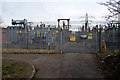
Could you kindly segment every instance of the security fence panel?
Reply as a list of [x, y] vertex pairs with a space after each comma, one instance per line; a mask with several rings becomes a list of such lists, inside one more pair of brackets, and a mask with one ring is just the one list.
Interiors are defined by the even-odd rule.
[[[13, 48], [26, 49], [30, 49], [49, 50], [54, 50], [59, 51], [62, 53], [93, 53], [101, 51], [112, 50], [120, 49], [120, 29], [119, 25], [116, 25], [119, 23], [112, 23], [112, 25], [108, 25], [100, 23], [98, 24], [100, 25], [93, 23], [90, 24], [86, 23], [82, 23], [78, 21], [69, 21], [69, 19], [58, 19], [58, 26], [56, 25], [53, 26], [49, 25], [41, 24], [43, 25], [31, 26], [18, 25], [8, 26], [6, 29], [6, 33], [4, 30], [3, 35], [5, 38], [6, 36], [6, 43], [4, 40], [3, 47], [4, 48]], [[64, 22], [60, 23], [59, 20], [67, 20], [67, 22]], [[95, 25], [92, 25], [93, 24]]]
[[64, 32], [63, 30], [63, 38], [62, 36], [63, 40], [62, 38], [63, 44], [63, 52], [66, 53], [81, 53], [92, 52], [90, 53], [95, 52], [98, 50], [96, 49], [97, 43], [97, 37], [96, 39], [97, 35], [95, 32], [89, 32], [85, 33], [80, 31], [74, 31]]
[[[84, 24], [82, 27], [79, 22], [79, 25], [78, 22], [76, 22], [74, 21], [73, 23], [71, 20], [70, 24], [71, 23], [73, 24], [71, 24], [69, 29], [65, 29], [62, 25], [60, 26], [64, 28], [61, 28], [61, 30], [59, 34], [60, 38], [61, 38], [63, 39], [59, 39], [60, 45], [61, 46], [63, 47], [60, 47], [60, 51], [62, 51], [62, 53], [93, 53], [98, 52], [99, 48], [98, 45], [99, 47], [99, 35], [98, 28], [95, 26], [91, 26], [91, 30], [90, 27], [84, 28]], [[75, 25], [74, 23], [75, 22]], [[63, 34], [60, 34], [61, 33]]]

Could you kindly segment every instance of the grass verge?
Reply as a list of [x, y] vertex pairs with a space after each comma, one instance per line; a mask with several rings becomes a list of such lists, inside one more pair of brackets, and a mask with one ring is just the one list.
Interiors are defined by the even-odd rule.
[[18, 80], [20, 80], [23, 79], [21, 80], [25, 79], [26, 80], [27, 78], [28, 80], [33, 70], [32, 66], [30, 64], [23, 62], [13, 61], [7, 60], [3, 60], [2, 67], [2, 76], [3, 80], [10, 80], [8, 79], [15, 80], [13, 79]]

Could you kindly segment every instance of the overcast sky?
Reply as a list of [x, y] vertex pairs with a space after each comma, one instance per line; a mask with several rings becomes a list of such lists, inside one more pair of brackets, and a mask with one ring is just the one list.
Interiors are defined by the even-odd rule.
[[[89, 16], [91, 16], [95, 17], [96, 20], [104, 20], [101, 17], [105, 15], [107, 15], [108, 12], [106, 7], [99, 5], [98, 3], [102, 1], [103, 2], [107, 1], [105, 0], [4, 0], [0, 3], [0, 7], [2, 7], [2, 17], [4, 21], [5, 26], [6, 25], [10, 25], [11, 23], [11, 19], [24, 19], [24, 18], [28, 20], [29, 21], [57, 21], [58, 18], [69, 18], [74, 21], [78, 21], [83, 19], [79, 18], [82, 16], [86, 16], [85, 15], [87, 12]], [[1, 12], [0, 14], [1, 16]]]

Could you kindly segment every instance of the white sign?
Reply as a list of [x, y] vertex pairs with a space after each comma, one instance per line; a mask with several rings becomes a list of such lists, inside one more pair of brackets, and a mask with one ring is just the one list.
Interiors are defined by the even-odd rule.
[[88, 39], [92, 39], [92, 36], [88, 36]]
[[88, 36], [86, 35], [81, 35], [82, 38], [86, 38]]

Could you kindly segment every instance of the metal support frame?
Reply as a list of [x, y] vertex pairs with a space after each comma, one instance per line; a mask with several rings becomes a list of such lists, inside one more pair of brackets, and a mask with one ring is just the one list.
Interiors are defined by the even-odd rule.
[[[67, 24], [68, 28], [67, 28], [69, 31], [69, 25], [70, 27], [69, 23], [70, 19], [58, 19], [57, 22], [58, 20], [58, 24], [59, 36], [59, 49], [62, 55], [63, 51], [63, 47], [62, 49], [63, 45], [62, 47], [63, 42], [61, 41], [63, 41], [62, 38], [63, 37], [62, 28], [60, 28], [60, 21], [63, 20], [67, 20], [68, 26]], [[63, 29], [64, 29], [64, 28], [63, 27]]]

